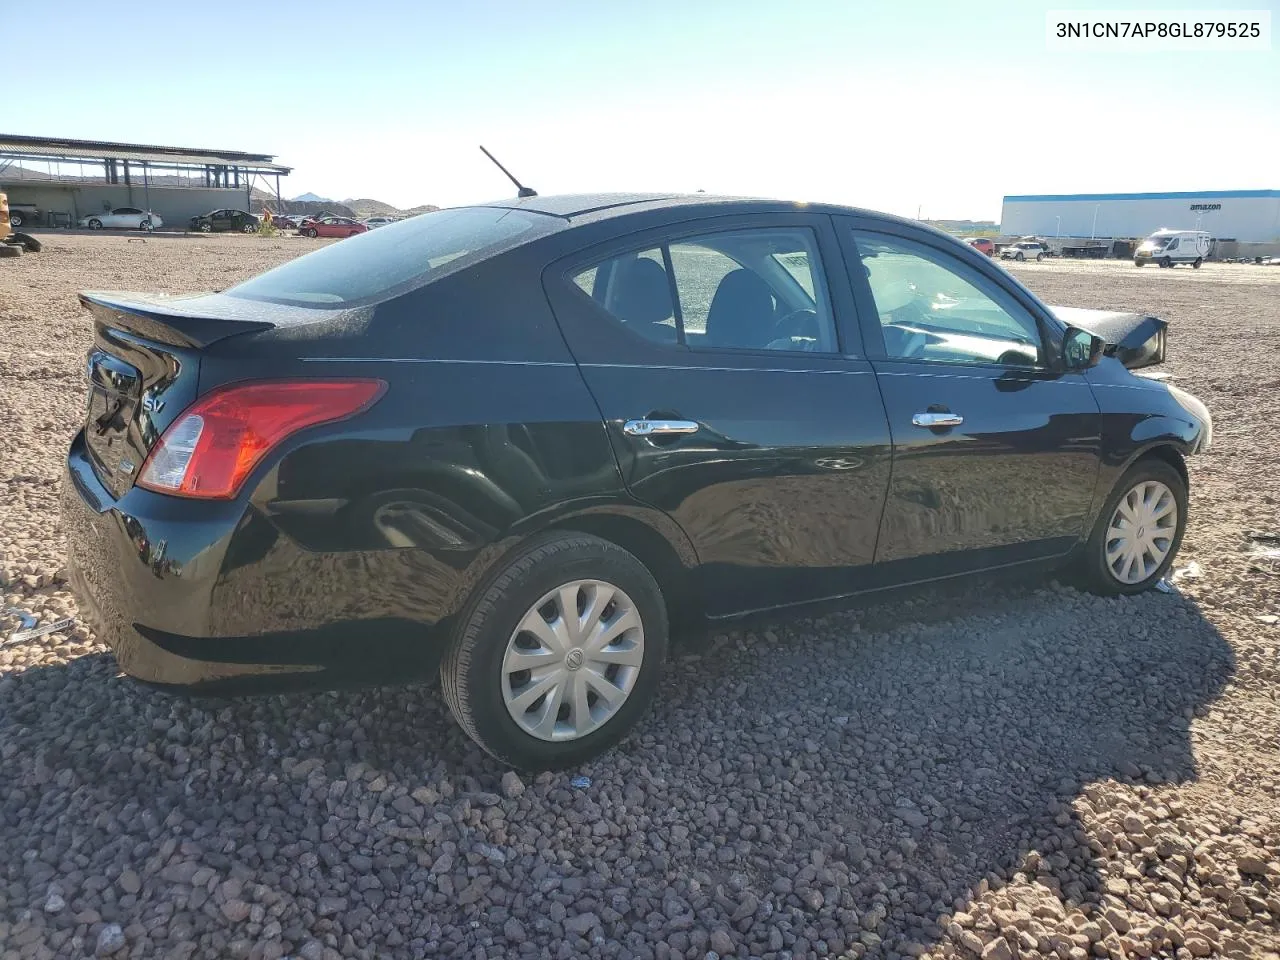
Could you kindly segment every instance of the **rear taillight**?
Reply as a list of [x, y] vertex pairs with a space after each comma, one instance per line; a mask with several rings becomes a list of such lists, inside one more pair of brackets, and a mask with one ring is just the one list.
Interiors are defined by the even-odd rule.
[[194, 403], [170, 425], [147, 457], [136, 485], [155, 491], [194, 498], [227, 499], [235, 496], [247, 476], [273, 447], [297, 431], [319, 424], [344, 419], [370, 407], [387, 385], [381, 380], [249, 381], [217, 388]]

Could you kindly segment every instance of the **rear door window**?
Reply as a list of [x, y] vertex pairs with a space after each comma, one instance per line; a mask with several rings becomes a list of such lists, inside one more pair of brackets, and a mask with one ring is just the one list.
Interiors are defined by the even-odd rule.
[[613, 257], [574, 272], [571, 278], [580, 290], [629, 331], [651, 341], [697, 349], [761, 350], [835, 353], [838, 349], [830, 303], [813, 231], [790, 227], [732, 231], [682, 239]]
[[507, 208], [472, 207], [429, 212], [357, 236], [353, 242], [331, 245], [284, 264], [226, 291], [228, 295], [254, 300], [334, 308], [378, 302], [426, 284], [486, 258], [546, 234], [556, 225], [554, 218]]

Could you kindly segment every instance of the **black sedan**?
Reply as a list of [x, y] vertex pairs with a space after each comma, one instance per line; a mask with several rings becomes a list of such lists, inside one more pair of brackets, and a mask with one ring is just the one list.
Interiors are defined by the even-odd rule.
[[207, 232], [216, 232], [233, 231], [247, 233], [255, 233], [259, 227], [259, 218], [245, 211], [227, 208], [190, 218], [189, 228], [194, 231]]
[[916, 222], [831, 205], [630, 195], [534, 198], [428, 213], [317, 251], [220, 293], [184, 297], [82, 293], [95, 325], [86, 422], [69, 449], [64, 497], [72, 585], [123, 670], [147, 682], [200, 690], [405, 678], [438, 666], [445, 695], [460, 725], [496, 758], [527, 768], [571, 765], [616, 743], [649, 706], [673, 630], [998, 568], [1066, 565], [1093, 591], [1126, 595], [1151, 588], [1172, 564], [1188, 515], [1187, 457], [1209, 445], [1212, 421], [1199, 400], [1132, 370], [1163, 359], [1166, 325], [1154, 316], [1049, 308], [981, 252]]

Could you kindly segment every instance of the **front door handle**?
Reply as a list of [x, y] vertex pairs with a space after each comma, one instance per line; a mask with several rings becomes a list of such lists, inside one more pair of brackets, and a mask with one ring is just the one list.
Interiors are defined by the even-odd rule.
[[686, 420], [651, 419], [633, 419], [625, 422], [623, 426], [623, 431], [626, 435], [640, 437], [683, 435], [696, 433], [700, 427], [697, 422]]
[[962, 416], [948, 412], [922, 412], [913, 415], [912, 422], [914, 426], [926, 428], [950, 427], [962, 425], [963, 421]]

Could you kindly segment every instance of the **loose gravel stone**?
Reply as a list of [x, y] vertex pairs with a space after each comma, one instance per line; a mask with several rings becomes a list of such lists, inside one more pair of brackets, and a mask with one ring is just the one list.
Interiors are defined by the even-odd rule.
[[[1280, 943], [1280, 667], [1276, 627], [1256, 618], [1280, 612], [1280, 565], [1251, 554], [1247, 532], [1274, 529], [1280, 505], [1280, 452], [1251, 423], [1276, 390], [1260, 357], [1280, 345], [1280, 270], [1212, 265], [1193, 271], [1136, 271], [1122, 264], [1049, 263], [1012, 268], [1050, 302], [1152, 310], [1172, 320], [1169, 369], [1216, 414], [1215, 451], [1189, 462], [1194, 510], [1180, 559], [1203, 567], [1173, 593], [1103, 601], [1051, 580], [985, 581], [924, 590], [845, 613], [719, 636], [676, 661], [647, 720], [618, 749], [574, 772], [524, 778], [492, 762], [462, 735], [430, 686], [201, 701], [154, 692], [125, 680], [86, 625], [0, 651], [0, 957], [236, 958], [535, 957], [983, 958], [1216, 957], [1274, 960]], [[42, 253], [5, 262], [0, 288], [0, 607], [19, 606], [46, 622], [78, 613], [66, 582], [57, 504], [63, 446], [83, 415], [82, 361], [92, 331], [73, 291], [98, 286], [178, 290], [220, 287], [322, 243], [240, 237], [119, 239], [52, 236]], [[747, 503], [746, 522], [771, 522]]]

